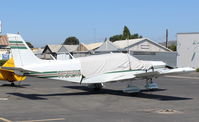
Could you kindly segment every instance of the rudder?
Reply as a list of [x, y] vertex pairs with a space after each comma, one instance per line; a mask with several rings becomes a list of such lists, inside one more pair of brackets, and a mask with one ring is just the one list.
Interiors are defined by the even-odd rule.
[[41, 61], [42, 60], [37, 57], [36, 57], [32, 51], [28, 46], [21, 36], [22, 35], [16, 34], [7, 34], [8, 40], [11, 50], [14, 60], [14, 63], [16, 67], [19, 67], [32, 64], [37, 63]]

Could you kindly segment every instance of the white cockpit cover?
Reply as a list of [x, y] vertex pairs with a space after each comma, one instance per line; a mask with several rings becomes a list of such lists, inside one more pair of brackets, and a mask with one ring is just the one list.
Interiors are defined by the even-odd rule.
[[133, 70], [137, 70], [139, 69], [146, 70], [152, 67], [153, 66], [149, 63], [147, 63], [137, 59], [134, 57], [128, 54], [120, 53], [112, 53], [108, 54], [98, 55], [90, 56], [86, 57], [78, 58], [81, 64], [81, 71], [84, 76], [87, 77], [94, 75], [110, 72], [116, 71]]

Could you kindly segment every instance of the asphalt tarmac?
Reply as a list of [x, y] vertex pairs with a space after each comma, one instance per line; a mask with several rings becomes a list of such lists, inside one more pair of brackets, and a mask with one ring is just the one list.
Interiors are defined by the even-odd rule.
[[[106, 83], [104, 89], [97, 92], [90, 89], [83, 85], [70, 83], [63, 81], [33, 78], [28, 78], [23, 82], [22, 82], [20, 87], [11, 87], [8, 82], [0, 81], [0, 122], [41, 122], [47, 122], [51, 121], [56, 122], [199, 122], [199, 73], [188, 73], [190, 74], [167, 76], [153, 80], [159, 85], [159, 90], [149, 91], [144, 89], [145, 82], [143, 80], [129, 81], [131, 80], [111, 83]], [[142, 92], [134, 94], [123, 93], [122, 89], [126, 88], [129, 83], [137, 86], [142, 89]]]

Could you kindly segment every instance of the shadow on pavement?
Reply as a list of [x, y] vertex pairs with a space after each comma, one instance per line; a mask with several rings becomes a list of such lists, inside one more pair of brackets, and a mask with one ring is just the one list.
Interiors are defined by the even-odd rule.
[[80, 91], [79, 91], [71, 93], [63, 93], [45, 94], [33, 94], [15, 93], [8, 93], [8, 94], [33, 100], [48, 100], [48, 99], [44, 97], [57, 96], [70, 96], [87, 95], [103, 94], [105, 95], [107, 94], [112, 95], [116, 95], [120, 96], [129, 97], [141, 98], [157, 100], [162, 101], [169, 101], [186, 100], [191, 100], [192, 98], [183, 97], [173, 96], [163, 95], [153, 94], [154, 92], [163, 91], [167, 89], [159, 89], [151, 91], [147, 90], [143, 90], [139, 93], [130, 94], [126, 93], [124, 93], [120, 90], [104, 89], [103, 89], [99, 91], [94, 91], [85, 86], [63, 86], [64, 88], [75, 89], [82, 90]]
[[15, 84], [14, 86], [10, 84], [4, 84], [0, 85], [0, 87], [9, 87], [22, 88], [26, 88], [26, 87], [31, 85], [27, 84]]

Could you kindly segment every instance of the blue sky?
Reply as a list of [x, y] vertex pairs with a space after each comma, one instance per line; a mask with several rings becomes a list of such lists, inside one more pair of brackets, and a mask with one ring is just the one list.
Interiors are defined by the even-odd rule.
[[69, 36], [76, 36], [82, 43], [88, 43], [104, 41], [104, 39], [116, 34], [121, 34], [125, 24], [130, 29], [131, 33], [138, 33], [144, 37], [149, 38], [157, 42], [161, 42], [165, 40], [165, 30], [169, 29], [169, 40], [175, 40], [176, 33], [183, 32], [199, 32], [199, 1], [197, 0], [0, 0], [0, 20], [2, 21], [3, 29], [3, 34], [20, 32], [26, 41], [31, 42], [34, 46], [39, 47], [49, 44], [61, 44]]

